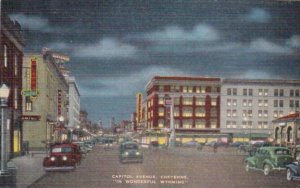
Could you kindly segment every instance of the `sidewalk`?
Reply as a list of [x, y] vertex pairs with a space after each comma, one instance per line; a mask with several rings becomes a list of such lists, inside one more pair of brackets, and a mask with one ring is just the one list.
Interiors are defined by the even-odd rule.
[[15, 158], [10, 161], [15, 165], [17, 169], [16, 178], [16, 187], [19, 188], [26, 188], [34, 182], [45, 174], [45, 172], [42, 165], [43, 158], [44, 158], [46, 154], [36, 154], [32, 155], [28, 155]]

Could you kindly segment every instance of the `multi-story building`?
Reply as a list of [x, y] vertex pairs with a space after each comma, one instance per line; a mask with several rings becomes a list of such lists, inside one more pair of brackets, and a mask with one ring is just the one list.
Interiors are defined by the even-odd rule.
[[68, 119], [69, 120], [68, 123], [67, 127], [71, 131], [77, 128], [77, 126], [80, 126], [80, 95], [78, 87], [76, 82], [75, 77], [71, 76], [66, 77], [66, 78], [69, 85], [69, 95], [68, 93], [69, 98], [68, 103], [69, 101]]
[[21, 95], [22, 85], [22, 78], [23, 56], [24, 40], [21, 34], [21, 27], [17, 21], [13, 21], [8, 17], [4, 14], [1, 14], [0, 29], [0, 85], [5, 84], [10, 88], [10, 94], [8, 100], [8, 109], [5, 111], [7, 112], [4, 118], [9, 119], [10, 125], [8, 126], [9, 130], [7, 132], [7, 145], [6, 147], [8, 151], [9, 157], [13, 157], [15, 153], [16, 154], [20, 153], [21, 149], [22, 139], [22, 122], [20, 118], [22, 113], [22, 99]]
[[24, 134], [23, 139], [28, 142], [30, 150], [45, 149], [48, 143], [61, 141], [67, 139], [67, 132], [65, 123], [68, 122], [68, 98], [69, 88], [66, 80], [61, 71], [59, 62], [61, 61], [58, 56], [50, 51], [44, 51], [43, 54], [26, 54], [24, 61], [23, 75], [24, 73], [22, 96], [23, 94], [23, 130]]
[[272, 120], [297, 111], [299, 110], [300, 92], [300, 80], [275, 80], [253, 79], [224, 79], [222, 83], [221, 94], [221, 130], [225, 133], [232, 133], [239, 136], [235, 136], [242, 138], [264, 137], [272, 133], [273, 128], [272, 125]]
[[[179, 141], [185, 142], [192, 139], [193, 136], [202, 134], [207, 135], [211, 133], [219, 133], [220, 127], [220, 87], [221, 82], [220, 78], [198, 77], [172, 77], [154, 76], [146, 86], [147, 98], [147, 129], [153, 132], [162, 133], [170, 128], [170, 108], [165, 100], [170, 97], [173, 105], [174, 123], [176, 138]], [[209, 141], [206, 139], [202, 139], [207, 136], [203, 136], [203, 138], [197, 140], [203, 142]], [[163, 143], [165, 139], [162, 138], [161, 142]]]

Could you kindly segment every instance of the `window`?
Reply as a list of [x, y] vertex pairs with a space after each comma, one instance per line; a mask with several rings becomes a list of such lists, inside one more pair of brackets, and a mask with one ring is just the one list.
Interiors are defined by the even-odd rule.
[[267, 107], [268, 105], [268, 100], [264, 100], [264, 106]]
[[31, 97], [25, 97], [25, 111], [30, 112], [33, 110], [32, 106], [32, 102], [30, 98]]
[[183, 93], [187, 93], [188, 89], [187, 86], [183, 86], [183, 90], [182, 91]]
[[283, 117], [283, 111], [279, 111], [279, 117]]
[[232, 92], [231, 88], [227, 88], [227, 95], [232, 95]]
[[184, 109], [183, 107], [183, 111], [182, 114], [183, 112], [183, 117], [192, 117], [193, 113], [193, 109], [189, 107], [185, 107]]
[[158, 101], [160, 105], [164, 105], [164, 98], [163, 97], [159, 97], [159, 101]]
[[232, 121], [232, 128], [237, 128], [237, 126], [236, 121]]
[[273, 117], [276, 118], [278, 117], [278, 111], [274, 111], [273, 113]]
[[278, 107], [278, 100], [274, 100], [274, 107]]
[[189, 86], [188, 89], [188, 93], [192, 93], [193, 91], [193, 86]]
[[231, 117], [231, 110], [227, 110], [227, 117]]
[[261, 96], [263, 95], [263, 89], [259, 89], [258, 91], [258, 95]]
[[237, 110], [232, 110], [232, 116], [235, 117], [237, 116]]
[[162, 92], [164, 91], [164, 86], [163, 85], [159, 85], [159, 91]]
[[248, 117], [252, 117], [253, 115], [252, 110], [248, 110]]
[[201, 93], [206, 93], [206, 87], [202, 86], [201, 89]]
[[186, 97], [184, 98], [183, 99], [183, 105], [192, 105], [193, 103], [193, 98], [191, 97]]
[[180, 116], [180, 114], [179, 107], [175, 107], [174, 110], [174, 116], [176, 117]]
[[268, 117], [268, 110], [264, 110], [264, 117]]
[[268, 129], [269, 128], [268, 123], [269, 122], [263, 122], [263, 127], [264, 129]]
[[262, 117], [262, 110], [258, 110], [258, 117]]
[[14, 73], [16, 77], [18, 74], [18, 59], [17, 55], [15, 55], [14, 60]]
[[264, 96], [268, 96], [268, 89], [264, 89]]
[[247, 110], [243, 110], [242, 116], [245, 117], [247, 116]]
[[231, 99], [227, 99], [227, 106], [231, 106]]
[[174, 99], [173, 97], [174, 103], [174, 105], [179, 105], [180, 103], [180, 98], [179, 97], [175, 97]]
[[161, 107], [159, 109], [159, 114], [157, 114], [161, 117], [165, 116], [164, 115], [164, 109], [165, 108]]
[[245, 99], [243, 99], [243, 106], [247, 106], [247, 100]]
[[203, 120], [196, 120], [195, 123], [195, 127], [198, 128], [205, 128], [205, 121]]
[[210, 127], [214, 129], [217, 128], [217, 121], [213, 119], [212, 118]]
[[226, 128], [231, 128], [231, 121], [226, 121]]
[[237, 94], [237, 88], [233, 88], [233, 95], [236, 96]]
[[248, 100], [248, 106], [251, 107], [252, 105], [252, 100]]
[[298, 108], [299, 108], [299, 101], [297, 99], [295, 102], [295, 107]]
[[8, 65], [8, 54], [7, 45], [4, 45], [4, 53], [3, 51], [4, 55], [3, 54], [4, 57], [4, 67], [7, 67]]
[[205, 117], [205, 109], [203, 108], [196, 108], [195, 112], [195, 116], [198, 117]]
[[247, 89], [243, 89], [243, 96], [247, 96]]
[[211, 101], [211, 106], [217, 106], [217, 99], [216, 98], [212, 98]]
[[278, 96], [278, 89], [274, 89], [274, 96]]
[[159, 119], [158, 122], [158, 126], [159, 128], [163, 128], [164, 126], [164, 119]]
[[280, 96], [284, 96], [284, 90], [282, 89], [280, 89]]
[[295, 96], [298, 97], [299, 97], [299, 90], [295, 90]]
[[263, 123], [262, 122], [258, 122], [258, 128], [261, 129], [262, 129], [263, 125]]
[[284, 101], [282, 100], [279, 101], [279, 106], [282, 107], [284, 107]]
[[249, 89], [248, 92], [248, 94], [249, 96], [253, 96], [253, 89]]
[[196, 88], [196, 93], [200, 93], [201, 91], [201, 89], [198, 85]]
[[237, 106], [237, 100], [235, 99], [231, 100], [233, 101], [232, 104], [233, 106]]
[[290, 97], [294, 97], [294, 90], [290, 90]]
[[263, 106], [263, 101], [262, 100], [258, 100], [258, 106], [261, 106], [259, 107]]
[[14, 108], [17, 109], [18, 109], [18, 88], [14, 88]]
[[293, 108], [294, 106], [294, 100], [290, 100], [290, 107]]
[[190, 120], [183, 120], [183, 128], [187, 129], [188, 128], [192, 128], [192, 121]]
[[205, 99], [203, 98], [196, 98], [196, 105], [199, 106], [204, 106], [205, 104]]

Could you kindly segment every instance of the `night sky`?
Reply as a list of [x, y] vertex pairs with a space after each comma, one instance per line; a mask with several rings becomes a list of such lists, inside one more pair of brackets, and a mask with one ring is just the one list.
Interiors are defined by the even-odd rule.
[[147, 82], [155, 75], [172, 76], [176, 75], [193, 76], [209, 76], [225, 78], [300, 79], [300, 1], [244, 0], [161, 0], [154, 1], [138, 0], [14, 0], [2, 0], [2, 10], [21, 24], [26, 43], [25, 52], [40, 52], [43, 47], [47, 47], [70, 56], [71, 60], [67, 65], [77, 80], [81, 94], [81, 105], [89, 112], [89, 118], [95, 122], [101, 119], [107, 127], [111, 117], [115, 117], [117, 121], [130, 120], [131, 113], [135, 111], [135, 92], [144, 92]]

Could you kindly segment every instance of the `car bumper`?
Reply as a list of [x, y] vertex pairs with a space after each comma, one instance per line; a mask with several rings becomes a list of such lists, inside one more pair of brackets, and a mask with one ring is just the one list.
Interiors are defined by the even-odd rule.
[[126, 162], [143, 162], [143, 158], [141, 157], [124, 157], [120, 158], [120, 161], [125, 163]]
[[44, 167], [44, 170], [47, 171], [68, 171], [73, 170], [77, 167], [73, 166], [50, 166], [52, 167], [48, 166], [50, 167]]

